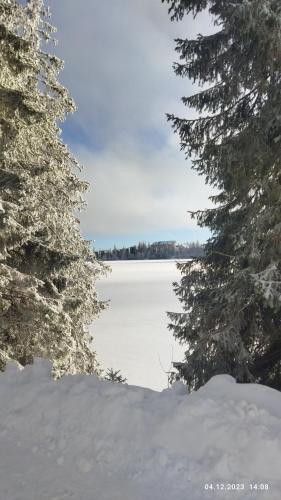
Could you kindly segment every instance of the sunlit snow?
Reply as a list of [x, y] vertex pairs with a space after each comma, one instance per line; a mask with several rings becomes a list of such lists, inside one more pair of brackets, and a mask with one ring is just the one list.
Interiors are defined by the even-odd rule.
[[279, 392], [269, 388], [252, 384], [237, 384], [229, 375], [216, 376], [194, 394], [188, 395], [185, 386], [180, 382], [160, 393], [147, 389], [97, 380], [97, 376], [66, 376], [57, 382], [51, 379], [49, 363], [37, 359], [35, 363], [20, 371], [11, 364], [0, 378], [0, 500], [239, 500], [280, 500], [281, 483], [280, 474], [281, 452], [281, 397]]
[[98, 289], [103, 299], [111, 299], [110, 308], [102, 314], [101, 318], [93, 323], [94, 344], [99, 360], [104, 368], [112, 367], [119, 370], [128, 379], [128, 383], [160, 390], [167, 387], [167, 373], [171, 368], [171, 361], [182, 361], [184, 348], [179, 345], [167, 329], [168, 321], [166, 311], [180, 311], [181, 307], [173, 291], [172, 283], [181, 279], [174, 260], [145, 261], [118, 261], [110, 262], [113, 271], [109, 276], [98, 283]]

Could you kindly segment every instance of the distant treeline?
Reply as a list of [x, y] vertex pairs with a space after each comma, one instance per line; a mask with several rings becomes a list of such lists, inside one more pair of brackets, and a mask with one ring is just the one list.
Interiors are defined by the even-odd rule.
[[118, 249], [115, 246], [113, 249], [96, 251], [96, 255], [99, 260], [107, 261], [108, 260], [132, 260], [155, 259], [172, 259], [189, 258], [201, 256], [204, 254], [203, 245], [197, 242], [182, 244], [178, 244], [174, 241], [162, 241], [158, 242], [150, 243], [141, 242], [137, 245], [126, 248]]

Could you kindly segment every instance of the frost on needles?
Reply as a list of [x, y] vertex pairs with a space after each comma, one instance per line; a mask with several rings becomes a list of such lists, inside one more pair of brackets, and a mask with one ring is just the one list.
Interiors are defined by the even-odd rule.
[[194, 95], [183, 98], [183, 103], [200, 114], [196, 120], [167, 115], [175, 131], [179, 134], [182, 148], [193, 161], [193, 167], [199, 174], [203, 174], [210, 185], [214, 186], [218, 194], [214, 196], [215, 208], [193, 213], [200, 226], [210, 228], [212, 235], [205, 247], [205, 256], [179, 266], [182, 278], [175, 291], [184, 308], [184, 314], [170, 313], [171, 328], [177, 338], [188, 346], [184, 363], [177, 363], [178, 377], [184, 378], [191, 389], [199, 387], [215, 374], [228, 373], [241, 382], [258, 382], [281, 390], [281, 4], [278, 0], [161, 0], [169, 4], [171, 19], [179, 20], [190, 13], [195, 16], [207, 8], [215, 23], [214, 33], [208, 36], [199, 35], [195, 40], [178, 39], [175, 46], [181, 60], [175, 66], [176, 75], [190, 79], [202, 88]]
[[1, 49], [0, 94], [1, 98], [0, 117], [1, 134], [0, 159], [0, 368], [4, 369], [7, 360], [15, 360], [22, 365], [32, 362], [34, 355], [51, 359], [57, 377], [65, 372], [82, 373], [99, 371], [96, 358], [89, 345], [91, 339], [87, 326], [104, 306], [98, 301], [95, 289], [95, 281], [103, 269], [97, 262], [88, 243], [81, 238], [76, 212], [84, 206], [82, 196], [88, 185], [80, 181], [76, 174], [80, 167], [60, 139], [60, 130], [57, 124], [66, 113], [74, 110], [74, 104], [67, 91], [57, 80], [57, 75], [63, 63], [54, 56], [44, 52], [40, 47], [42, 41], [49, 41], [54, 30], [47, 21], [48, 13], [44, 8], [41, 0], [29, 0], [25, 5], [13, 0], [0, 0], [0, 39]]

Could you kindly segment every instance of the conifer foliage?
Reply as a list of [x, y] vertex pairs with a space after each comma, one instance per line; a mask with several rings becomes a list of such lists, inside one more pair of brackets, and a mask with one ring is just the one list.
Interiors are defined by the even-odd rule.
[[15, 360], [24, 366], [32, 361], [35, 355], [52, 359], [55, 374], [99, 371], [95, 355], [89, 347], [90, 337], [87, 326], [95, 315], [103, 308], [103, 304], [98, 301], [94, 283], [103, 269], [96, 261], [88, 243], [81, 237], [78, 220], [73, 212], [83, 207], [82, 195], [88, 186], [75, 175], [80, 167], [61, 140], [57, 122], [63, 119], [66, 112], [74, 111], [74, 105], [66, 89], [57, 82], [57, 75], [63, 63], [54, 56], [43, 51], [40, 46], [51, 38], [53, 29], [47, 21], [48, 13], [44, 8], [41, 0], [30, 0], [21, 3], [15, 0], [0, 0], [0, 97], [1, 101], [0, 114], [0, 232], [0, 369], [4, 368], [7, 360]]
[[179, 133], [182, 148], [193, 161], [193, 168], [206, 177], [207, 182], [215, 187], [218, 193], [214, 198], [215, 208], [192, 214], [201, 226], [209, 227], [213, 234], [206, 244], [204, 257], [179, 266], [182, 276], [181, 282], [175, 285], [175, 291], [184, 308], [184, 313], [170, 313], [170, 327], [178, 339], [188, 346], [184, 362], [176, 364], [178, 376], [184, 378], [191, 389], [197, 388], [215, 374], [227, 372], [241, 382], [254, 381], [281, 389], [281, 4], [279, 0], [161, 0], [169, 4], [169, 11], [173, 20], [180, 20], [187, 14], [197, 15], [206, 8], [215, 21], [214, 33], [207, 36], [200, 35], [194, 40], [176, 39], [176, 47], [180, 60], [175, 66], [176, 75], [188, 78], [197, 83], [199, 90], [196, 94], [182, 99], [185, 105], [194, 109], [199, 113], [198, 119], [189, 119], [168, 115], [175, 131]]

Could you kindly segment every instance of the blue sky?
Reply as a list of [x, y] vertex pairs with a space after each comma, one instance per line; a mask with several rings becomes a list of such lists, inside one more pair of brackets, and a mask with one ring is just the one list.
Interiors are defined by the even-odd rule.
[[199, 32], [209, 33], [212, 29], [208, 16], [201, 16], [195, 23], [191, 18], [179, 23], [172, 23], [169, 19], [166, 6], [159, 0], [107, 0], [103, 2], [96, 0], [50, 0], [52, 22], [58, 29], [56, 36], [59, 45], [48, 49], [56, 52], [66, 63], [60, 79], [67, 86], [77, 105], [77, 112], [71, 116], [61, 125], [63, 138], [83, 166], [83, 178], [90, 182], [91, 187], [87, 197], [88, 208], [80, 215], [82, 229], [86, 237], [94, 240], [95, 249], [133, 244], [139, 241], [153, 241], [175, 239], [181, 242], [195, 240], [204, 241], [209, 233], [197, 227], [188, 214], [188, 210], [203, 209], [211, 205], [208, 198], [212, 192], [192, 169], [179, 148], [178, 139], [166, 122], [165, 113], [170, 112], [184, 116], [193, 116], [193, 111], [184, 108], [179, 98], [195, 91], [191, 83], [174, 75], [171, 65], [177, 56], [174, 50], [174, 39], [178, 36], [194, 37]]

